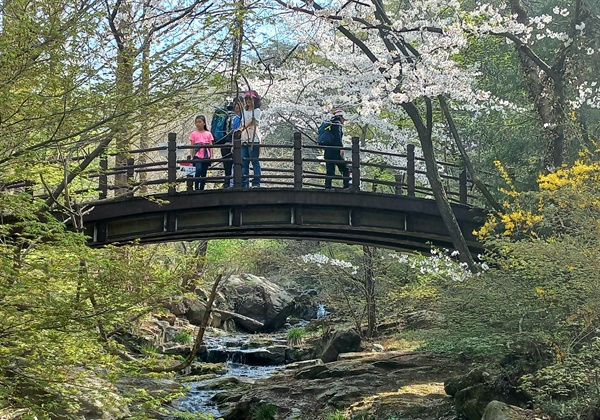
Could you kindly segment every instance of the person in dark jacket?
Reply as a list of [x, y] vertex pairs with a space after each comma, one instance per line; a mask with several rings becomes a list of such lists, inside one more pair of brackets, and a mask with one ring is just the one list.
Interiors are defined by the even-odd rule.
[[327, 146], [324, 150], [324, 157], [326, 164], [326, 173], [325, 188], [331, 190], [332, 180], [335, 175], [335, 168], [337, 167], [343, 178], [343, 185], [344, 189], [349, 188], [350, 179], [349, 176], [349, 169], [347, 163], [343, 157], [344, 153], [342, 140], [343, 136], [343, 125], [346, 120], [343, 109], [337, 109], [333, 112], [333, 116], [331, 119], [331, 133], [333, 137], [332, 146]]
[[223, 108], [216, 108], [213, 114], [211, 128], [215, 144], [221, 145], [220, 152], [224, 170], [224, 180], [222, 188], [229, 188], [232, 177], [233, 158], [232, 153], [232, 119], [234, 115], [233, 109], [234, 105], [233, 104], [228, 104]]

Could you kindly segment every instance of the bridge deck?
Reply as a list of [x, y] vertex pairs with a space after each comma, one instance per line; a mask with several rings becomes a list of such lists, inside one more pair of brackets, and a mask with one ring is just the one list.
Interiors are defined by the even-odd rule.
[[[453, 247], [434, 201], [415, 197], [342, 191], [270, 189], [228, 189], [155, 196], [151, 199], [136, 197], [99, 205], [84, 219], [87, 232], [92, 239], [90, 245], [99, 246], [109, 243], [125, 243], [136, 240], [142, 243], [150, 243], [179, 240], [230, 238], [285, 238], [319, 240], [370, 245], [401, 250], [428, 251], [432, 245], [449, 249]], [[472, 231], [480, 226], [484, 216], [483, 212], [464, 206], [454, 204], [454, 211], [471, 250], [475, 253], [482, 252], [481, 246], [472, 235]]]

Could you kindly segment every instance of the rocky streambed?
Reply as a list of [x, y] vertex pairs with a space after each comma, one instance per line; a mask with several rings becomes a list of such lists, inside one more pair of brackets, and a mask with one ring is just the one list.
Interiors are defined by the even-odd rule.
[[[382, 346], [363, 342], [357, 331], [344, 325], [343, 320], [328, 317], [324, 320], [314, 320], [324, 308], [317, 305], [312, 292], [306, 292], [294, 297], [265, 280], [248, 274], [229, 280], [228, 298], [218, 300], [196, 361], [176, 379], [188, 387], [186, 395], [171, 402], [170, 407], [188, 414], [210, 414], [229, 420], [253, 420], [260, 417], [282, 420], [326, 419], [336, 417], [385, 420], [412, 419], [512, 420], [542, 418], [505, 402], [522, 405], [527, 402], [516, 395], [509, 395], [498, 385], [502, 379], [483, 371], [474, 371], [468, 363], [426, 352], [406, 352], [388, 351]], [[185, 298], [171, 306], [172, 318], [142, 323], [130, 348], [134, 352], [146, 340], [150, 343], [160, 342], [159, 352], [168, 355], [187, 356], [191, 349], [191, 344], [175, 344], [186, 333], [193, 337], [206, 310], [205, 297], [198, 293], [198, 299]], [[443, 320], [422, 311], [397, 320], [395, 328], [422, 328], [439, 327]], [[288, 342], [291, 318], [301, 321], [307, 336], [296, 342]], [[122, 344], [129, 346], [125, 335]]]

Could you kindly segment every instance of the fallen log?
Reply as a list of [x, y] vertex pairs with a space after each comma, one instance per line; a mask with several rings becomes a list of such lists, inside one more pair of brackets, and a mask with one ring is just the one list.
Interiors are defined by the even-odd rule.
[[235, 312], [224, 310], [216, 308], [213, 308], [212, 311], [229, 317], [235, 319], [245, 322], [249, 324], [258, 329], [264, 328], [264, 323], [261, 322], [249, 317], [239, 314]]

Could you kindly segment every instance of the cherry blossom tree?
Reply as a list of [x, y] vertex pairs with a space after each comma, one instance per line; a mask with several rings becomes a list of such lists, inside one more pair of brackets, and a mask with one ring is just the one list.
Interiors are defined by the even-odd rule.
[[[376, 0], [371, 1], [323, 2], [274, 0], [285, 14], [286, 35], [285, 40], [297, 60], [269, 66], [269, 76], [263, 87], [270, 100], [270, 113], [274, 120], [284, 121], [310, 134], [333, 107], [341, 106], [351, 110], [352, 122], [377, 134], [378, 145], [382, 137], [394, 138], [385, 147], [397, 148], [417, 138], [427, 167], [427, 178], [460, 257], [474, 270], [474, 265], [443, 189], [437, 163], [440, 142], [454, 143], [463, 164], [490, 207], [499, 210], [500, 206], [482, 182], [470, 161], [468, 140], [464, 143], [452, 114], [456, 108], [476, 115], [494, 109], [523, 113], [523, 105], [510, 102], [478, 87], [481, 74], [476, 65], [469, 65], [458, 59], [474, 40], [489, 38], [504, 39], [516, 46], [522, 60], [526, 59], [544, 76], [537, 88], [549, 93], [553, 87], [546, 87], [548, 80], [557, 80], [550, 65], [546, 64], [534, 50], [536, 39], [550, 38], [568, 43], [584, 26], [580, 21], [585, 15], [583, 1], [575, 1], [574, 6], [578, 11], [571, 24], [571, 34], [546, 27], [551, 18], [545, 15], [527, 19], [514, 11], [518, 3], [497, 6], [490, 2], [479, 3], [469, 9], [457, 1], [422, 0], [411, 2], [410, 7]], [[570, 103], [574, 108], [578, 104], [597, 106], [598, 87], [584, 79], [579, 80]], [[555, 163], [560, 163], [562, 143], [554, 137], [549, 143]], [[544, 127], [557, 132], [556, 122], [565, 119], [559, 116], [544, 123]], [[564, 116], [567, 100], [557, 101], [550, 98]], [[597, 50], [590, 46], [587, 53], [597, 56]], [[565, 85], [568, 80], [560, 78], [560, 84]], [[554, 13], [565, 14], [564, 8]]]
[[600, 44], [598, 40], [600, 19], [591, 2], [587, 3], [582, 0], [569, 1], [533, 16], [527, 6], [519, 0], [509, 0], [510, 8], [517, 22], [527, 26], [526, 36], [520, 37], [512, 33], [502, 33], [516, 45], [522, 70], [527, 81], [528, 91], [544, 130], [548, 139], [544, 162], [547, 171], [558, 168], [563, 164], [565, 152], [568, 143], [585, 136], [587, 132], [585, 120], [581, 119], [578, 113], [582, 105], [598, 108], [600, 104], [600, 90], [597, 81], [588, 81], [586, 77], [597, 74], [597, 62], [594, 68], [587, 65], [593, 55], [597, 60]]

